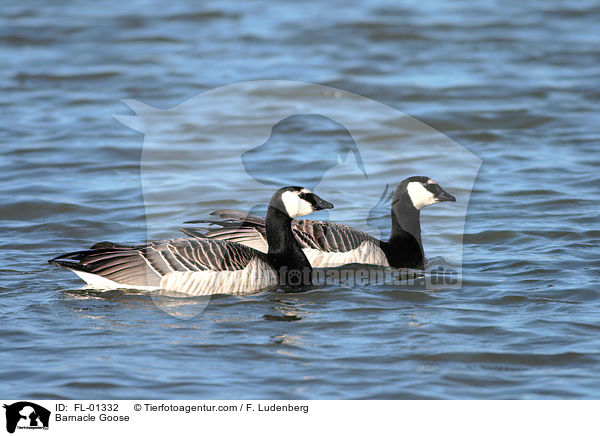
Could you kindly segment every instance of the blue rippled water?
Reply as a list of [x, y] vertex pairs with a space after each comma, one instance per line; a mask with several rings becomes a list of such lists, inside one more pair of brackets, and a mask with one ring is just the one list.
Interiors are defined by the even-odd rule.
[[[346, 2], [217, 2], [72, 2], [4, 2], [0, 21], [2, 144], [0, 183], [0, 315], [0, 398], [228, 398], [323, 399], [345, 398], [520, 399], [598, 399], [600, 390], [599, 253], [598, 206], [600, 199], [599, 115], [600, 40], [597, 2], [390, 2], [375, 0], [351, 6]], [[463, 202], [431, 206], [423, 212], [424, 249], [434, 265], [462, 265], [462, 286], [432, 289], [408, 285], [326, 286], [301, 294], [261, 293], [244, 297], [214, 296], [207, 306], [196, 298], [158, 301], [152, 295], [130, 291], [103, 292], [85, 289], [76, 277], [46, 264], [53, 255], [86, 247], [97, 241], [138, 242], [154, 237], [177, 237], [180, 224], [224, 207], [260, 210], [275, 186], [302, 180], [337, 205], [330, 218], [383, 234], [389, 220], [384, 206], [375, 209], [383, 188], [424, 170]], [[277, 125], [262, 152], [239, 153], [265, 129], [264, 117], [274, 108], [263, 88], [228, 96], [212, 109], [224, 119], [232, 108], [252, 108], [251, 116], [209, 129], [208, 119], [179, 120], [175, 135], [160, 124], [154, 145], [166, 153], [168, 175], [147, 155], [148, 137], [119, 123], [112, 115], [135, 115], [121, 100], [133, 99], [164, 111], [214, 88], [239, 82], [268, 79], [306, 82], [339, 89], [318, 96], [327, 105], [350, 91], [416, 118], [482, 160], [471, 192], [469, 177], [475, 166], [463, 166], [464, 159], [442, 160], [430, 136], [410, 137], [402, 123], [336, 104], [334, 114], [352, 113], [367, 126], [354, 135], [319, 113], [307, 113]], [[356, 142], [365, 156], [367, 178], [363, 177], [352, 153], [325, 174], [332, 147], [350, 147]], [[286, 98], [293, 102], [305, 92], [291, 89]], [[463, 237], [460, 212], [466, 212]]]

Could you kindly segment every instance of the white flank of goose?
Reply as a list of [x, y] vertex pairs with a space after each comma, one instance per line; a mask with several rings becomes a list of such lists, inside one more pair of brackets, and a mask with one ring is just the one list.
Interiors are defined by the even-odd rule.
[[[426, 176], [414, 176], [403, 180], [397, 188], [392, 199], [391, 216], [391, 235], [389, 241], [381, 241], [366, 233], [348, 226], [325, 221], [297, 220], [293, 221], [291, 227], [295, 238], [314, 268], [333, 267], [353, 263], [389, 266], [396, 268], [423, 268], [425, 259], [421, 240], [420, 211], [425, 207], [439, 202], [456, 201], [455, 197], [448, 193], [435, 181]], [[262, 252], [267, 252], [269, 247], [264, 218], [233, 210], [219, 210], [212, 213], [221, 219], [193, 221], [189, 223], [207, 223], [219, 226], [203, 234], [192, 228], [182, 228], [184, 232], [190, 236], [207, 237], [212, 239], [233, 241], [251, 247]]]
[[291, 228], [292, 219], [318, 210], [333, 208], [331, 204], [303, 187], [285, 187], [277, 191], [271, 199], [266, 218], [263, 222], [265, 236], [269, 249], [264, 252], [232, 241], [197, 238], [183, 238], [152, 242], [140, 245], [130, 246], [106, 242], [97, 243], [89, 249], [62, 255], [50, 260], [51, 264], [71, 270], [91, 286], [110, 289], [119, 288], [151, 290], [160, 289], [185, 293], [190, 295], [227, 294], [241, 294], [272, 286], [303, 287], [312, 283], [311, 265], [294, 237]]

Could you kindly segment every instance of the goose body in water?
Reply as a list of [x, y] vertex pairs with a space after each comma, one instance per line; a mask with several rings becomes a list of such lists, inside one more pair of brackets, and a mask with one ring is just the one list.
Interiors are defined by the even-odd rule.
[[101, 288], [160, 289], [195, 295], [247, 293], [271, 286], [278, 286], [295, 288], [310, 285], [312, 281], [312, 267], [294, 237], [291, 228], [292, 219], [318, 210], [333, 208], [331, 204], [303, 187], [286, 187], [278, 190], [271, 199], [264, 224], [264, 230], [269, 249], [262, 252], [238, 243], [224, 240], [197, 238], [183, 238], [154, 242], [133, 246], [122, 245], [106, 242], [95, 244], [91, 249], [62, 255], [50, 260], [50, 264], [71, 270], [90, 285]]
[[[366, 233], [348, 226], [324, 221], [301, 220], [293, 221], [291, 227], [295, 237], [313, 267], [318, 268], [339, 266], [352, 263], [367, 264], [400, 268], [423, 268], [425, 258], [421, 239], [420, 212], [426, 206], [445, 201], [456, 202], [455, 197], [445, 191], [436, 181], [424, 176], [414, 176], [403, 180], [394, 193], [391, 210], [392, 224], [390, 240], [386, 241], [379, 240]], [[190, 228], [181, 229], [188, 235], [206, 237], [217, 240], [234, 241], [254, 248], [262, 252], [267, 252], [269, 248], [265, 219], [254, 215], [246, 216], [243, 212], [234, 210], [218, 210], [211, 214], [220, 217], [220, 221], [211, 220], [191, 221], [191, 223], [208, 223], [220, 226], [204, 234]]]

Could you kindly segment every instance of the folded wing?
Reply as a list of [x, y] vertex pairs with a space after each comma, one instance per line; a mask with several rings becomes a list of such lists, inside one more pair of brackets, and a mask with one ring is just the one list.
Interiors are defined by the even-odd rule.
[[[380, 248], [380, 241], [366, 233], [348, 226], [324, 221], [302, 220], [293, 220], [292, 229], [300, 245], [307, 256], [313, 267], [326, 267], [337, 266], [352, 263], [371, 263], [381, 265], [388, 264], [383, 252]], [[265, 253], [268, 249], [266, 238], [266, 223], [264, 218], [239, 211], [226, 209], [212, 212], [223, 220], [212, 220], [194, 221], [220, 226], [203, 233], [191, 228], [181, 229], [189, 235], [214, 239], [233, 241], [256, 249]]]

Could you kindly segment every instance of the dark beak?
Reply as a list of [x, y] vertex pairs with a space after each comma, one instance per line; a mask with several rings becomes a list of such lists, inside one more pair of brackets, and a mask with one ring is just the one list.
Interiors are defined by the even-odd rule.
[[456, 198], [452, 195], [447, 192], [440, 187], [439, 186], [438, 192], [435, 193], [435, 197], [438, 201], [439, 202], [449, 201], [450, 202], [455, 202]]
[[331, 203], [321, 198], [318, 195], [314, 194], [315, 206], [315, 210], [329, 209], [333, 209], [334, 205]]

